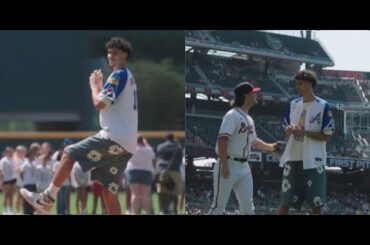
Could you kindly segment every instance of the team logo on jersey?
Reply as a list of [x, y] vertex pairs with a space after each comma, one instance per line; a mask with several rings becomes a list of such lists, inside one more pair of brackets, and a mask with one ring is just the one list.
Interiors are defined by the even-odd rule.
[[243, 133], [247, 131], [247, 128], [245, 122], [241, 122], [239, 132], [237, 133]]
[[114, 93], [113, 88], [111, 88], [111, 87], [107, 89], [106, 94], [107, 97], [112, 98], [114, 97]]
[[117, 145], [113, 145], [109, 147], [108, 152], [113, 155], [118, 155], [123, 152], [123, 148]]
[[309, 122], [311, 123], [309, 124], [313, 124], [316, 120], [319, 125], [321, 122], [321, 112], [320, 112], [314, 116], [310, 118]]
[[118, 192], [118, 188], [119, 186], [115, 183], [113, 182], [109, 184], [108, 189], [111, 193], [116, 194]]
[[91, 150], [87, 155], [87, 157], [91, 160], [95, 162], [99, 161], [102, 157], [102, 154], [95, 150]]
[[111, 167], [109, 171], [110, 171], [112, 175], [116, 175], [118, 171], [119, 170], [115, 167]]
[[114, 99], [115, 97], [114, 91], [112, 87], [107, 87], [109, 88], [105, 88], [101, 93], [101, 96], [104, 97], [111, 98], [109, 99]]
[[334, 120], [330, 120], [330, 121], [326, 127], [327, 128], [329, 128], [333, 130], [334, 133]]
[[119, 81], [119, 80], [114, 78], [110, 78], [108, 82], [109, 83], [113, 85], [118, 85]]
[[248, 124], [248, 126], [244, 123], [246, 122], [241, 122], [239, 131], [237, 132], [240, 133], [245, 133], [247, 130], [249, 133], [253, 133], [253, 127], [249, 126]]

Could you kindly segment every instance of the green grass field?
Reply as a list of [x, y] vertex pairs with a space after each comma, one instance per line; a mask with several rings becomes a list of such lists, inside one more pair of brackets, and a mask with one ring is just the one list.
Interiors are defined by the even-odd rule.
[[[70, 203], [70, 211], [72, 215], [77, 214], [76, 207], [76, 195], [74, 191], [71, 192]], [[126, 204], [125, 197], [126, 193], [124, 192], [120, 192], [119, 194], [119, 198], [122, 210], [122, 214], [126, 214], [127, 209]], [[156, 193], [152, 195], [152, 200], [154, 212], [155, 214], [159, 214], [159, 205], [158, 196]], [[91, 214], [93, 207], [93, 196], [92, 192], [88, 192], [88, 196], [87, 205], [88, 214]], [[4, 193], [0, 192], [0, 214], [3, 214], [3, 194]], [[97, 215], [102, 214], [101, 202], [99, 199], [97, 209]], [[13, 213], [15, 213], [15, 200], [16, 195], [14, 195], [13, 198]], [[55, 205], [51, 213], [52, 214], [57, 214], [56, 209], [56, 205]], [[185, 207], [183, 207], [182, 211], [181, 209], [181, 214], [185, 214]]]

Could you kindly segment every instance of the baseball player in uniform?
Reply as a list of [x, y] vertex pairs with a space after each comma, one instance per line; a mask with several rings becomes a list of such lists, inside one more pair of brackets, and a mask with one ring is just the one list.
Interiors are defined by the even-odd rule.
[[289, 137], [285, 150], [280, 160], [280, 166], [284, 167], [282, 180], [281, 199], [279, 214], [289, 214], [289, 208], [292, 207], [299, 209], [305, 200], [310, 206], [314, 214], [321, 214], [321, 208], [324, 206], [326, 198], [326, 174], [325, 170], [326, 160], [326, 145], [334, 131], [334, 122], [331, 109], [326, 101], [314, 95], [313, 89], [316, 85], [316, 74], [308, 70], [298, 71], [295, 77], [296, 87], [302, 97], [292, 100], [288, 105], [285, 118], [286, 133]]
[[214, 185], [214, 198], [212, 207], [209, 213], [213, 215], [223, 214], [232, 190], [235, 192], [239, 204], [240, 214], [254, 214], [253, 195], [253, 183], [252, 176], [248, 161], [250, 150], [252, 145], [258, 149], [271, 152], [276, 148], [274, 143], [268, 144], [257, 137], [253, 120], [248, 114], [250, 108], [257, 103], [257, 93], [260, 89], [247, 82], [239, 84], [234, 91], [235, 95], [235, 99], [232, 105], [234, 107], [226, 113], [223, 119], [219, 132], [216, 147], [216, 153], [220, 156], [215, 165], [213, 173]]

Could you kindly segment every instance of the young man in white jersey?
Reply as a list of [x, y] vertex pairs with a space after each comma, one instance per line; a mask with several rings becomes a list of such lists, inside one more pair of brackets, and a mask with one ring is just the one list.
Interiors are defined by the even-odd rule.
[[275, 150], [275, 143], [267, 143], [257, 137], [254, 122], [248, 113], [251, 107], [257, 103], [257, 93], [260, 89], [247, 82], [239, 84], [234, 91], [235, 95], [235, 99], [233, 103], [233, 108], [226, 113], [223, 119], [219, 132], [216, 147], [216, 153], [220, 156], [215, 165], [213, 173], [214, 185], [214, 200], [209, 214], [216, 215], [223, 214], [232, 190], [234, 190], [239, 204], [240, 214], [254, 214], [253, 195], [253, 183], [252, 176], [248, 160], [250, 152], [252, 146], [260, 150], [271, 152]]
[[313, 90], [317, 83], [316, 74], [308, 70], [302, 70], [297, 73], [294, 78], [298, 92], [302, 97], [290, 101], [288, 105], [285, 117], [285, 121], [286, 133], [289, 137], [285, 150], [280, 160], [280, 166], [284, 168], [282, 179], [281, 196], [281, 200], [279, 214], [289, 214], [289, 207], [300, 209], [304, 201], [308, 203], [312, 209], [312, 214], [321, 214], [321, 210], [326, 201], [326, 174], [325, 170], [326, 160], [326, 145], [334, 131], [334, 122], [332, 112], [328, 103], [324, 100], [315, 96]]
[[87, 138], [75, 144], [68, 146], [64, 152], [58, 168], [49, 187], [43, 193], [36, 193], [30, 192], [25, 189], [20, 190], [25, 199], [29, 202], [37, 209], [43, 213], [49, 213], [54, 203], [55, 198], [59, 189], [63, 183], [70, 175], [74, 162], [78, 161], [84, 171], [91, 171], [91, 178], [100, 182], [104, 187], [102, 192], [108, 214], [121, 214], [121, 209], [118, 197], [118, 189], [124, 170], [136, 147], [137, 132], [138, 124], [136, 83], [132, 74], [126, 66], [126, 61], [130, 57], [132, 50], [131, 44], [125, 39], [116, 36], [106, 43], [108, 62], [113, 71], [103, 86], [103, 75], [101, 70], [95, 70], [91, 75], [89, 80], [93, 103], [96, 109], [100, 110], [100, 125], [102, 129], [97, 135]]

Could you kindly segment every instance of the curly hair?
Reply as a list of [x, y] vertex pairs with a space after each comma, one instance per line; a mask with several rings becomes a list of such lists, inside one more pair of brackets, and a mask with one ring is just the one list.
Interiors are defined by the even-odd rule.
[[312, 87], [315, 88], [317, 84], [317, 80], [316, 73], [310, 70], [300, 70], [302, 71], [298, 71], [296, 75], [294, 76], [294, 80], [302, 80], [307, 81], [312, 83]]
[[125, 39], [121, 37], [112, 37], [105, 45], [105, 46], [107, 50], [111, 48], [116, 48], [121, 50], [127, 53], [127, 59], [131, 57], [131, 54], [133, 49], [131, 43]]

